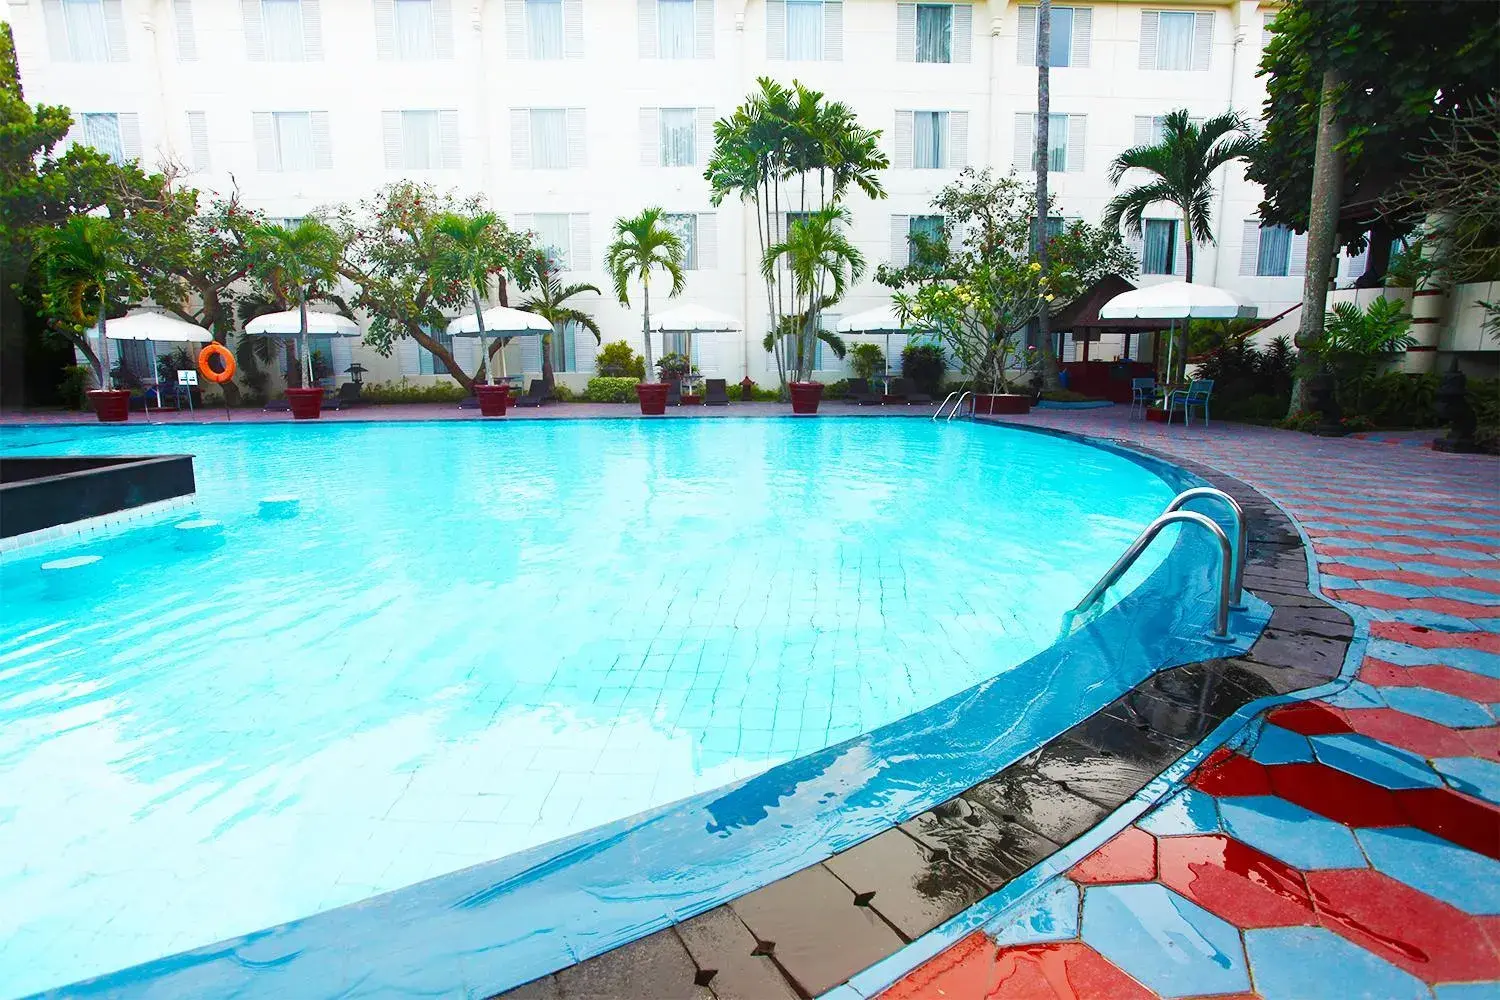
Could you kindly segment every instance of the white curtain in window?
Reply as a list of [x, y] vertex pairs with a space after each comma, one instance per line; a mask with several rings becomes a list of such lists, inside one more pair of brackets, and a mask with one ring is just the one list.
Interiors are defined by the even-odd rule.
[[412, 169], [434, 169], [440, 166], [440, 145], [437, 111], [403, 111], [402, 116], [402, 136], [405, 167]]
[[562, 59], [564, 55], [563, 0], [526, 0], [526, 18], [529, 56], [533, 59]]
[[432, 0], [394, 0], [394, 20], [396, 51], [398, 58], [406, 60], [435, 59], [435, 37]]
[[1195, 19], [1195, 14], [1190, 12], [1165, 12], [1160, 13], [1158, 33], [1157, 68], [1164, 70], [1189, 70], [1192, 66]]
[[1067, 158], [1068, 136], [1068, 114], [1050, 114], [1048, 134], [1048, 172], [1063, 172], [1068, 169]]
[[275, 61], [302, 61], [304, 57], [304, 32], [300, 0], [262, 0], [262, 8], [266, 58]]
[[695, 15], [695, 0], [658, 0], [657, 9], [659, 41], [659, 57], [666, 59], [689, 59], [695, 57], [696, 24]]
[[664, 219], [665, 225], [677, 235], [683, 244], [683, 266], [687, 269], [697, 269], [696, 239], [697, 217], [695, 213], [676, 213], [666, 215]]
[[535, 230], [539, 238], [539, 245], [551, 252], [560, 269], [567, 270], [570, 265], [570, 216], [565, 213], [538, 213], [533, 217]]
[[663, 166], [672, 167], [693, 166], [695, 158], [694, 154], [696, 119], [694, 109], [674, 109], [662, 108], [660, 114], [661, 142], [661, 162]]
[[913, 128], [913, 168], [918, 169], [940, 169], [946, 166], [946, 149], [947, 113], [941, 112], [919, 111], [914, 113]]
[[118, 163], [124, 160], [118, 117], [115, 113], [88, 113], [83, 115], [83, 140], [85, 144], [107, 155]]
[[786, 58], [790, 60], [819, 60], [823, 59], [824, 39], [823, 35], [824, 17], [822, 0], [786, 0]]
[[566, 114], [564, 109], [535, 109], [530, 112], [532, 167], [536, 169], [566, 169], [568, 164]]
[[309, 112], [278, 112], [273, 115], [279, 169], [283, 171], [301, 171], [315, 169], [315, 161], [311, 117]]
[[107, 61], [109, 57], [109, 41], [101, 0], [63, 0], [62, 6], [71, 58], [76, 61]]
[[1256, 274], [1262, 276], [1286, 276], [1289, 271], [1289, 263], [1292, 233], [1289, 227], [1282, 226], [1262, 226], [1259, 233], [1259, 254]]
[[1169, 274], [1173, 273], [1176, 220], [1148, 220], [1143, 221], [1144, 246], [1141, 271], [1145, 274]]
[[951, 63], [952, 11], [951, 5], [918, 4], [916, 10], [916, 62]]

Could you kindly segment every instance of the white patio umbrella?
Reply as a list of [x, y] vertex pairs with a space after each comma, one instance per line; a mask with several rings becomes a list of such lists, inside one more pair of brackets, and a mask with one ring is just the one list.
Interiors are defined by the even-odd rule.
[[909, 335], [919, 328], [902, 321], [894, 306], [888, 304], [845, 317], [836, 324], [836, 332], [860, 335], [883, 335], [885, 340], [885, 358], [887, 374], [890, 369], [890, 335], [895, 334]]
[[[146, 342], [149, 350], [151, 368], [150, 377], [153, 384], [158, 378], [155, 342], [205, 342], [213, 339], [211, 331], [199, 325], [186, 321], [157, 309], [144, 309], [111, 321], [107, 325], [107, 338], [111, 340]], [[149, 394], [146, 401], [149, 407]]]
[[[279, 337], [302, 337], [301, 350], [304, 368], [304, 386], [311, 388], [312, 379], [312, 365], [306, 336], [302, 336], [301, 319], [298, 309], [260, 315], [245, 325], [246, 334]], [[362, 334], [356, 323], [340, 314], [308, 310], [308, 335], [347, 337], [356, 337]]]
[[[494, 373], [488, 362], [488, 334], [494, 334], [506, 338], [521, 336], [538, 336], [550, 333], [554, 330], [550, 322], [534, 313], [497, 305], [483, 311], [484, 333], [480, 332], [478, 320], [472, 311], [461, 315], [449, 323], [446, 329], [449, 335], [466, 337], [477, 336], [481, 341], [481, 351], [485, 362], [489, 385], [495, 385]], [[499, 351], [502, 377], [507, 375], [503, 346]]]
[[1258, 312], [1255, 307], [1245, 305], [1231, 293], [1211, 285], [1174, 281], [1139, 288], [1117, 295], [1099, 308], [1100, 319], [1169, 319], [1169, 344], [1166, 370], [1170, 378], [1175, 339], [1172, 335], [1175, 320], [1195, 318], [1254, 318]]
[[696, 333], [719, 332], [734, 332], [742, 329], [740, 322], [733, 317], [699, 305], [686, 304], [661, 312], [652, 318], [651, 327], [652, 331], [682, 333], [687, 334], [688, 356], [691, 365], [692, 351], [692, 335]]

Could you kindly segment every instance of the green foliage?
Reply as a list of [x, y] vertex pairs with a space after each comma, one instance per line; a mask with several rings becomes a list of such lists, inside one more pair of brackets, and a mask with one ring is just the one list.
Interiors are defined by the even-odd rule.
[[[579, 282], [564, 284], [557, 276], [556, 261], [544, 251], [536, 251], [524, 257], [524, 268], [530, 271], [537, 292], [520, 303], [518, 308], [539, 315], [551, 323], [555, 332], [570, 323], [593, 334], [598, 345], [602, 340], [601, 330], [592, 315], [569, 304], [567, 300], [584, 293], [600, 294], [598, 287], [588, 283]], [[544, 334], [542, 348], [544, 381], [555, 386], [551, 348], [553, 334]]]
[[828, 206], [808, 213], [792, 221], [785, 238], [767, 247], [762, 258], [762, 276], [772, 284], [783, 271], [790, 278], [791, 312], [801, 320], [796, 330], [788, 331], [790, 343], [783, 362], [788, 377], [793, 381], [804, 381], [810, 377], [815, 357], [815, 343], [822, 333], [819, 320], [821, 312], [841, 299], [849, 285], [857, 281], [865, 271], [865, 257], [844, 232], [851, 217], [843, 206]]
[[86, 408], [86, 392], [94, 386], [91, 369], [84, 365], [72, 365], [64, 368], [62, 381], [58, 386], [58, 395], [69, 410], [81, 410]]
[[643, 358], [633, 350], [626, 341], [616, 341], [602, 346], [596, 358], [596, 369], [601, 376], [622, 378], [631, 377], [639, 381], [644, 379], [645, 370]]
[[[746, 400], [742, 385], [730, 383], [726, 388], [726, 394], [732, 402], [776, 402], [780, 400], [780, 395], [776, 390], [757, 386], [752, 389], [750, 399]], [[829, 399], [827, 388], [825, 386], [824, 397]]]
[[1467, 387], [1467, 398], [1476, 415], [1476, 426], [1475, 439], [1480, 448], [1491, 454], [1500, 452], [1500, 380], [1470, 380]]
[[1280, 429], [1304, 432], [1309, 432], [1322, 423], [1322, 413], [1314, 411], [1304, 411], [1277, 421], [1274, 425]]
[[1093, 402], [1101, 401], [1098, 397], [1094, 397], [1068, 390], [1062, 389], [1043, 391], [1040, 395], [1040, 399], [1052, 402], [1072, 403]]
[[867, 342], [854, 344], [849, 350], [850, 365], [856, 377], [868, 379], [873, 376], [884, 372], [886, 360], [880, 345]]
[[[87, 343], [86, 332], [96, 324], [101, 327], [101, 340], [107, 353], [107, 342], [102, 335], [107, 312], [121, 308], [139, 288], [138, 278], [128, 264], [125, 252], [125, 236], [119, 224], [108, 218], [93, 216], [75, 216], [62, 225], [41, 235], [37, 247], [37, 265], [40, 273], [43, 309], [55, 325], [71, 331]], [[106, 385], [107, 357], [95, 359], [96, 379], [101, 386]]]
[[1420, 235], [1404, 242], [1401, 247], [1392, 253], [1383, 282], [1387, 288], [1415, 289], [1423, 286], [1433, 277], [1437, 270], [1436, 258], [1427, 251], [1427, 240]]
[[1199, 357], [1229, 345], [1243, 344], [1259, 325], [1256, 321], [1240, 319], [1190, 319], [1187, 325], [1187, 349], [1190, 358]]
[[421, 403], [459, 403], [470, 394], [463, 386], [446, 381], [424, 385], [413, 384], [403, 379], [398, 383], [366, 383], [361, 387], [360, 398], [368, 402], [382, 404]]
[[1351, 302], [1338, 302], [1326, 317], [1324, 337], [1309, 351], [1317, 364], [1329, 368], [1335, 376], [1340, 405], [1349, 413], [1365, 414], [1365, 395], [1373, 380], [1395, 356], [1415, 343], [1409, 332], [1411, 319], [1402, 300], [1381, 297], [1373, 300], [1363, 309]]
[[946, 359], [943, 349], [940, 345], [928, 343], [909, 344], [903, 349], [901, 359], [901, 374], [915, 385], [919, 391], [938, 398], [942, 395], [944, 380], [947, 374]]
[[653, 366], [651, 338], [649, 332], [651, 275], [662, 270], [671, 280], [669, 297], [679, 296], [685, 288], [684, 254], [685, 248], [680, 236], [666, 223], [664, 209], [650, 206], [634, 217], [617, 219], [614, 225], [615, 238], [606, 251], [605, 266], [610, 275], [616, 296], [622, 305], [629, 305], [629, 284], [638, 280], [642, 285], [644, 362], [647, 367]]
[[1265, 350], [1257, 350], [1241, 335], [1233, 333], [1205, 353], [1197, 363], [1195, 377], [1214, 380], [1213, 411], [1215, 415], [1228, 419], [1262, 422], [1273, 420], [1285, 414], [1289, 404], [1296, 359], [1289, 340], [1278, 336]]
[[1436, 426], [1438, 422], [1435, 406], [1439, 376], [1434, 373], [1413, 374], [1397, 371], [1387, 371], [1374, 376], [1364, 388], [1362, 396], [1362, 413], [1367, 416], [1378, 426], [1388, 428], [1416, 428]]
[[624, 403], [636, 401], [635, 389], [640, 380], [634, 377], [595, 376], [588, 381], [584, 395], [585, 401], [599, 403]]
[[577, 401], [578, 395], [570, 388], [566, 385], [561, 383], [556, 383], [553, 387], [553, 398], [562, 403], [569, 403]]
[[680, 353], [672, 352], [665, 355], [655, 363], [663, 381], [683, 378], [691, 372], [691, 365], [688, 358]]

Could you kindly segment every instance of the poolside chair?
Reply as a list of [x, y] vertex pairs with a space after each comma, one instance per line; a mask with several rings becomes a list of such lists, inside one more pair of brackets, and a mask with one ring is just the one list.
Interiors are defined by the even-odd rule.
[[668, 390], [666, 400], [666, 405], [671, 406], [681, 406], [681, 384], [679, 380], [673, 379], [668, 382]]
[[715, 406], [727, 406], [730, 402], [727, 392], [727, 383], [725, 379], [719, 378], [705, 380], [704, 405]]
[[867, 379], [861, 378], [852, 378], [847, 381], [847, 393], [845, 401], [852, 404], [866, 405], [882, 403], [881, 395], [872, 390]]
[[906, 404], [929, 404], [933, 403], [933, 398], [928, 394], [917, 391], [911, 380], [903, 377], [892, 379], [891, 386], [891, 393], [905, 398]]
[[1209, 422], [1209, 406], [1214, 380], [1193, 380], [1186, 390], [1177, 390], [1170, 393], [1167, 399], [1167, 423], [1170, 424], [1174, 410], [1180, 406], [1184, 415], [1184, 426], [1189, 425], [1191, 409], [1196, 406], [1201, 409], [1205, 427]]
[[898, 377], [891, 377], [887, 383], [884, 399], [899, 400], [905, 403], [910, 385], [906, 379]]
[[289, 410], [289, 404], [287, 400], [284, 398], [270, 400], [264, 405], [263, 410], [267, 412], [280, 412]]
[[544, 381], [540, 379], [533, 379], [530, 383], [526, 393], [514, 400], [513, 405], [519, 407], [540, 407], [546, 402], [549, 395]]
[[361, 387], [358, 383], [346, 382], [340, 385], [334, 400], [336, 407], [340, 409], [353, 406], [366, 405], [366, 401], [361, 397]]
[[1133, 419], [1138, 406], [1144, 418], [1146, 409], [1154, 404], [1157, 398], [1156, 389], [1156, 382], [1154, 378], [1147, 377], [1131, 379], [1131, 403], [1128, 417]]

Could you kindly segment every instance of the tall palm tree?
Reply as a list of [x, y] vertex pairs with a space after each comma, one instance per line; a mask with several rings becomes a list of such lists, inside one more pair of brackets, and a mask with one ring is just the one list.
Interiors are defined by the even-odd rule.
[[795, 354], [787, 363], [794, 381], [806, 381], [811, 374], [815, 342], [819, 336], [819, 321], [822, 311], [839, 300], [850, 285], [865, 272], [865, 257], [844, 233], [844, 225], [850, 217], [848, 210], [840, 205], [814, 211], [792, 222], [785, 239], [768, 247], [762, 260], [762, 273], [769, 280], [777, 267], [785, 267], [791, 279], [794, 314], [802, 318], [802, 327], [797, 333]]
[[93, 362], [98, 387], [108, 389], [110, 373], [106, 315], [109, 305], [133, 286], [133, 274], [127, 263], [124, 232], [111, 219], [95, 216], [74, 216], [61, 226], [43, 232], [36, 254], [40, 270], [44, 300], [50, 313], [81, 328], [97, 325], [101, 350], [96, 354], [84, 334], [77, 341]]
[[596, 337], [596, 344], [602, 342], [601, 330], [593, 316], [566, 303], [573, 296], [585, 293], [601, 294], [599, 288], [591, 284], [579, 282], [563, 284], [557, 276], [555, 262], [545, 252], [536, 252], [527, 263], [538, 291], [518, 304], [519, 309], [534, 313], [549, 321], [553, 327], [552, 335], [544, 335], [543, 348], [543, 381], [550, 393], [555, 382], [551, 347], [552, 336], [561, 336], [564, 325], [571, 322], [591, 332]]
[[614, 226], [615, 238], [606, 252], [606, 265], [611, 275], [614, 290], [621, 304], [629, 306], [629, 284], [634, 279], [641, 280], [643, 296], [643, 331], [645, 370], [649, 378], [653, 367], [650, 326], [650, 287], [652, 271], [665, 271], [672, 281], [669, 297], [679, 296], [685, 287], [683, 260], [685, 248], [679, 236], [664, 223], [664, 211], [659, 207], [649, 207], [635, 217], [617, 219]]
[[259, 225], [250, 230], [247, 237], [252, 274], [274, 299], [295, 303], [299, 313], [303, 387], [313, 386], [312, 358], [308, 348], [309, 319], [308, 306], [310, 300], [328, 292], [337, 284], [344, 247], [343, 238], [326, 223], [314, 217], [306, 217], [292, 227], [271, 223]]
[[467, 285], [475, 315], [488, 384], [496, 385], [483, 316], [483, 303], [488, 297], [491, 276], [503, 272], [508, 261], [501, 239], [503, 225], [494, 212], [481, 212], [470, 216], [449, 212], [436, 217], [432, 226], [447, 241], [437, 257], [439, 271], [448, 278], [461, 281]]

